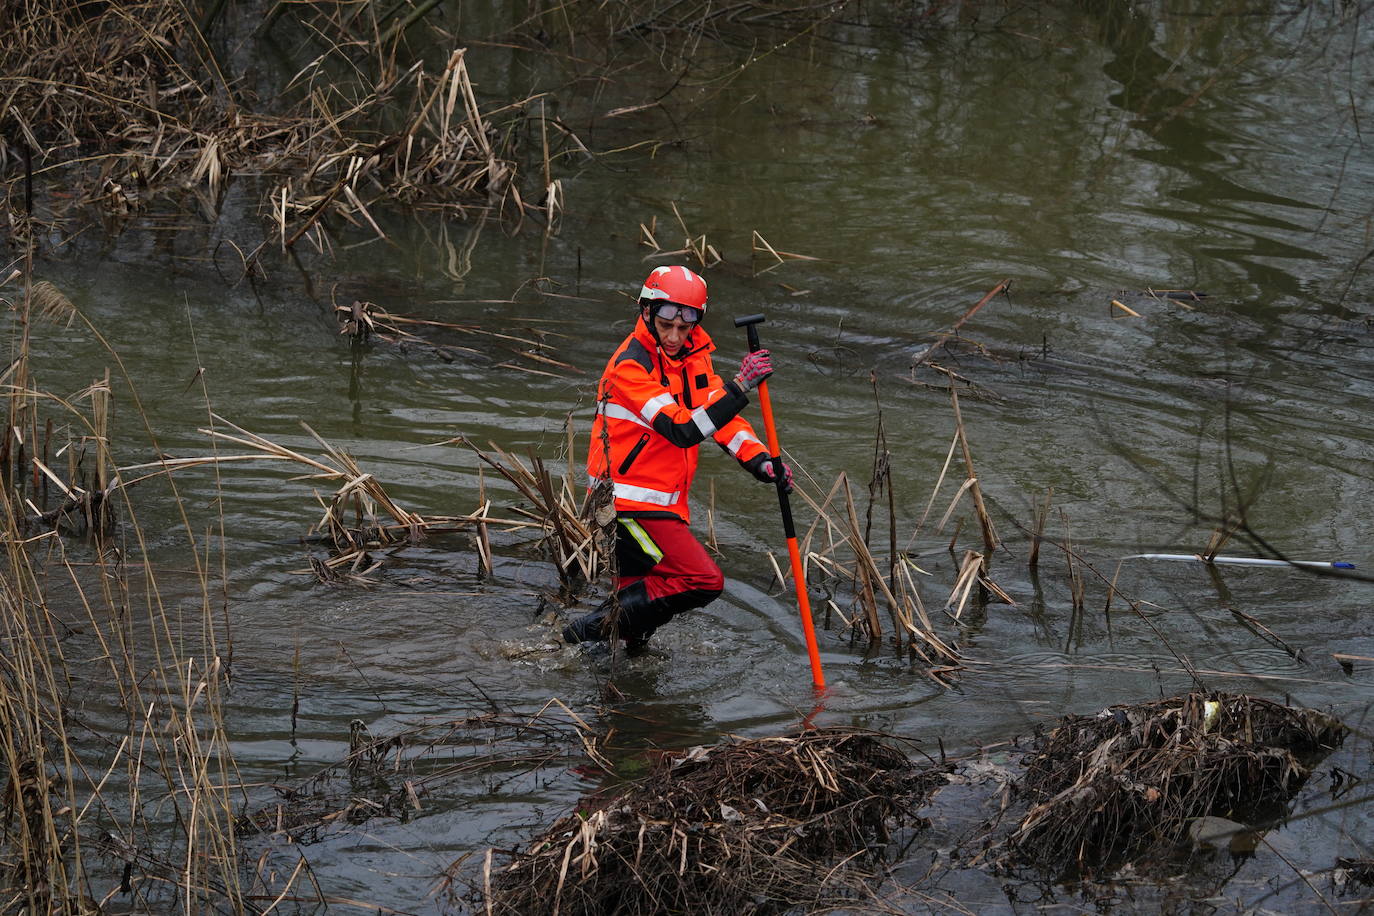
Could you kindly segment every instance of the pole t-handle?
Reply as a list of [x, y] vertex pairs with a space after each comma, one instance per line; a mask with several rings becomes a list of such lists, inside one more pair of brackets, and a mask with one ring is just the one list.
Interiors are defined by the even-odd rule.
[[767, 319], [763, 313], [737, 317], [734, 321], [735, 327], [746, 327], [749, 351], [754, 352], [758, 351], [761, 347], [758, 331], [756, 325], [763, 322]]

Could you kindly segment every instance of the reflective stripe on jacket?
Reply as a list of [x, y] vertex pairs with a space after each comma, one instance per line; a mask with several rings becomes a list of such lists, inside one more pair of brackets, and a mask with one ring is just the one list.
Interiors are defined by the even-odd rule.
[[589, 446], [588, 472], [593, 484], [609, 475], [612, 480], [617, 514], [673, 514], [689, 522], [688, 492], [697, 468], [697, 445], [709, 437], [743, 464], [766, 450], [747, 421], [737, 416], [749, 399], [733, 381], [726, 382], [714, 373], [710, 353], [715, 348], [708, 334], [698, 326], [691, 334], [679, 359], [666, 358], [643, 320], [637, 318], [634, 331], [609, 359], [598, 386], [598, 408]]

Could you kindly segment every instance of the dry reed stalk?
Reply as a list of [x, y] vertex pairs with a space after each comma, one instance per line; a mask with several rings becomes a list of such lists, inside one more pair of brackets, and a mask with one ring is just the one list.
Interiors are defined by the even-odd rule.
[[[859, 598], [864, 611], [870, 646], [876, 646], [881, 640], [882, 626], [878, 616], [874, 584], [875, 572], [871, 554], [860, 530], [852, 495], [846, 475], [844, 483], [845, 505], [849, 523], [849, 545], [855, 557], [856, 580], [859, 584]], [[893, 614], [896, 626], [896, 603], [891, 601], [889, 607]], [[894, 635], [900, 641], [902, 631], [898, 630]], [[881, 586], [881, 576], [875, 576]]]
[[979, 580], [984, 557], [976, 551], [966, 550], [960, 564], [959, 572], [949, 598], [946, 603], [946, 608], [953, 608], [952, 616], [955, 621], [959, 621], [973, 588]]
[[160, 461], [121, 467], [118, 472], [151, 471], [141, 477], [118, 481], [125, 487], [149, 478], [201, 466], [218, 466], [245, 461], [281, 461], [302, 465], [310, 472], [293, 480], [339, 482], [339, 486], [327, 501], [316, 493], [324, 514], [309, 530], [304, 539], [313, 542], [316, 531], [335, 550], [335, 555], [323, 560], [312, 557], [310, 569], [323, 581], [370, 585], [369, 575], [381, 566], [367, 551], [378, 546], [416, 543], [428, 535], [473, 530], [480, 536], [494, 523], [509, 531], [530, 527], [547, 527], [538, 520], [492, 518], [488, 503], [467, 516], [421, 516], [397, 504], [374, 475], [363, 471], [349, 454], [324, 440], [306, 424], [301, 425], [325, 454], [321, 459], [284, 447], [212, 414], [212, 419], [233, 431], [234, 435], [211, 427], [199, 430], [214, 441], [231, 443], [251, 450], [244, 453], [185, 458], [167, 458]]
[[[488, 525], [483, 520], [477, 523], [477, 533], [476, 540], [482, 571], [488, 576], [493, 575], [494, 571]], [[485, 519], [489, 512], [491, 503], [487, 496], [484, 468], [478, 467], [478, 485], [479, 489], [478, 500], [480, 507], [478, 511], [481, 517]]]
[[[882, 631], [877, 608], [879, 595], [887, 606], [893, 623], [893, 644], [898, 653], [906, 651], [925, 660], [929, 667], [927, 674], [941, 682], [958, 667], [960, 655], [936, 635], [909, 573], [899, 577], [894, 571], [893, 585], [889, 584], [879, 569], [877, 560], [865, 542], [846, 475], [841, 472], [822, 503], [818, 504], [801, 489], [797, 490], [816, 512], [816, 518], [804, 540], [808, 564], [820, 568], [822, 576], [846, 582], [862, 612], [851, 619], [841, 612], [849, 627], [857, 627], [861, 621], [872, 646], [881, 636]], [[829, 536], [826, 546], [814, 549], [810, 547], [816, 528], [823, 523]], [[838, 521], [831, 516], [830, 507], [842, 491], [845, 495], [843, 517]], [[780, 582], [785, 583], [787, 578], [774, 562], [774, 570]]]
[[[932, 488], [930, 497], [908, 541], [908, 549], [915, 540], [925, 523], [946, 477], [959, 441], [957, 432], [951, 439], [948, 451], [936, 481]], [[937, 526], [937, 530], [943, 527], [943, 522]]]
[[[790, 260], [797, 260], [814, 261], [819, 259], [810, 256], [777, 250], [755, 229], [751, 237], [751, 270], [755, 277], [775, 269]], [[756, 259], [759, 251], [766, 251], [775, 262], [761, 270], [756, 268]]]
[[1034, 503], [1031, 538], [1031, 544], [1028, 559], [1028, 569], [1035, 570], [1038, 566], [1038, 562], [1041, 545], [1053, 495], [1053, 488], [1049, 487], [1045, 492], [1043, 501], [1038, 500]]
[[1216, 528], [1212, 532], [1209, 537], [1208, 542], [1201, 554], [1205, 560], [1210, 561], [1215, 558], [1234, 534], [1244, 526], [1244, 519], [1228, 517]]
[[1070, 526], [1066, 512], [1061, 507], [1060, 512], [1061, 523], [1064, 527], [1064, 537], [1063, 550], [1065, 555], [1068, 575], [1070, 584], [1072, 607], [1074, 611], [1084, 610], [1086, 590], [1086, 583], [1081, 571], [1076, 566]]
[[534, 520], [544, 532], [542, 541], [549, 549], [562, 587], [564, 600], [572, 600], [586, 584], [597, 580], [606, 567], [604, 558], [610, 549], [607, 532], [614, 519], [613, 507], [607, 514], [605, 501], [588, 499], [579, 507], [573, 495], [565, 489], [560, 493], [555, 491], [548, 471], [538, 456], [532, 456], [533, 471], [495, 445], [491, 446], [497, 457], [489, 455], [461, 436], [457, 441], [508, 480], [531, 505], [532, 509], [512, 508], [514, 512]]
[[[843, 526], [837, 526], [827, 510], [845, 484], [847, 479], [842, 473], [836, 479], [822, 502], [817, 504], [804, 489], [798, 487], [795, 491], [811, 508], [815, 514], [815, 519], [800, 541], [799, 548], [803, 556], [810, 556], [816, 553], [832, 554], [838, 545], [847, 541], [847, 536], [843, 531]], [[824, 547], [813, 551], [812, 542], [817, 529], [823, 522], [825, 526], [826, 543]]]
[[672, 201], [670, 205], [684, 237], [683, 248], [672, 251], [655, 250], [655, 255], [665, 257], [681, 255], [690, 255], [698, 264], [703, 269], [711, 267], [723, 260], [718, 251], [711, 245], [707, 243], [705, 234], [695, 238], [691, 234], [687, 227], [676, 202]]
[[964, 425], [959, 407], [957, 391], [951, 380], [950, 390], [952, 407], [956, 424], [956, 430], [964, 460], [967, 477], [970, 482], [970, 493], [983, 536], [985, 563], [990, 560], [999, 543], [993, 524], [984, 504], [978, 479], [975, 471]]
[[952, 674], [961, 668], [962, 659], [957, 650], [938, 637], [922, 601], [915, 583], [911, 578], [910, 563], [905, 563], [900, 567], [904, 581], [903, 598], [905, 613], [903, 623], [909, 634], [908, 646], [933, 666], [929, 672], [932, 677], [947, 685]]
[[656, 254], [662, 251], [662, 247], [657, 240], [655, 234], [657, 230], [657, 216], [652, 216], [648, 226], [642, 223], [639, 224], [640, 234], [639, 244], [649, 247], [652, 253]]
[[1119, 559], [1107, 589], [1107, 595], [1104, 606], [1103, 612], [1105, 616], [1110, 615], [1113, 599], [1117, 592], [1117, 584], [1124, 561]]
[[895, 495], [891, 480], [891, 453], [887, 446], [876, 372], [870, 372], [870, 382], [874, 392], [877, 427], [875, 435], [873, 472], [869, 485], [869, 502], [866, 513], [864, 540], [868, 542], [871, 529], [873, 505], [878, 495], [885, 489], [888, 497], [889, 558], [888, 581], [891, 591], [897, 591], [896, 569], [899, 562], [899, 555], [897, 545]]
[[[915, 381], [915, 371], [918, 367], [927, 362], [933, 353], [961, 328], [963, 324], [999, 293], [1008, 289], [1012, 281], [1008, 278], [998, 283], [973, 306], [964, 313], [949, 329], [938, 337], [935, 342], [913, 357], [911, 368], [911, 379]], [[954, 384], [951, 378], [951, 386]]]
[[[548, 337], [562, 338], [566, 335], [544, 330], [537, 331], [540, 340], [489, 330], [473, 325], [465, 325], [393, 314], [371, 302], [355, 301], [349, 306], [335, 305], [335, 313], [340, 325], [340, 332], [362, 343], [374, 336], [389, 343], [400, 345], [410, 344], [427, 348], [449, 362], [459, 354], [482, 356], [482, 351], [469, 347], [436, 343], [407, 330], [403, 326], [456, 332], [466, 335], [487, 337], [499, 342], [518, 357], [573, 374], [583, 374], [582, 369], [548, 355]], [[534, 371], [512, 363], [500, 363], [506, 367]]]

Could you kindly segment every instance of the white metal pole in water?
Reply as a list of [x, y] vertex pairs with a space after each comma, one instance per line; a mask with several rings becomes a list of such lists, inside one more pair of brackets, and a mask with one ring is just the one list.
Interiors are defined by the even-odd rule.
[[1355, 569], [1354, 563], [1339, 561], [1298, 561], [1262, 558], [1216, 556], [1209, 560], [1198, 554], [1140, 554], [1125, 557], [1122, 559], [1138, 559], [1176, 561], [1187, 561], [1225, 565], [1268, 567], [1278, 567], [1293, 566], [1311, 568], [1340, 569]]

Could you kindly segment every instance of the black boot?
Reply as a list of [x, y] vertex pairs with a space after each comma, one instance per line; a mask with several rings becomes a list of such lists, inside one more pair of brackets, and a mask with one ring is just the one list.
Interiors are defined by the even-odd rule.
[[619, 591], [620, 614], [617, 623], [618, 635], [625, 641], [628, 654], [634, 655], [643, 651], [649, 639], [657, 629], [671, 619], [672, 611], [660, 600], [649, 600], [644, 582], [640, 582]]
[[575, 620], [563, 629], [564, 642], [573, 643], [608, 639], [610, 635], [613, 606], [618, 603], [619, 610], [614, 627], [631, 652], [640, 651], [657, 628], [668, 621], [673, 612], [658, 601], [650, 601], [643, 582], [638, 582], [620, 591], [616, 596], [605, 601], [595, 610]]
[[562, 634], [564, 642], [570, 644], [607, 639], [605, 630], [612, 608], [613, 599], [607, 599], [593, 611], [578, 618], [563, 628]]

